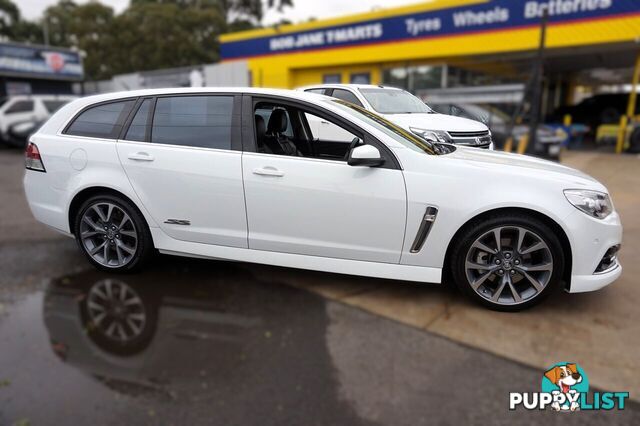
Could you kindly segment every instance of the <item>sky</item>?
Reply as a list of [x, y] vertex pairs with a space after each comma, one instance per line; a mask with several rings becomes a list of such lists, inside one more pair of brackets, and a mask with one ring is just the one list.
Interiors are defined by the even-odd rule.
[[[294, 7], [285, 9], [285, 13], [281, 14], [273, 11], [268, 13], [264, 21], [265, 25], [280, 21], [283, 17], [294, 22], [304, 21], [311, 17], [319, 18], [320, 19], [354, 13], [370, 11], [374, 9], [379, 9], [382, 5], [386, 8], [419, 2], [419, 0], [294, 0]], [[39, 18], [46, 7], [53, 4], [57, 3], [57, 0], [14, 0], [19, 7], [22, 15], [25, 19], [34, 20]], [[102, 0], [101, 2], [114, 8], [116, 12], [120, 12], [128, 6], [130, 0]], [[88, 0], [76, 0], [77, 3], [84, 3]]]

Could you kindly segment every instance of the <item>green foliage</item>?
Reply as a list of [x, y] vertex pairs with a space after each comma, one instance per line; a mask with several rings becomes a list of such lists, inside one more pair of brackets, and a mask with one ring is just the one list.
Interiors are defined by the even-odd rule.
[[90, 80], [106, 79], [115, 74], [217, 62], [219, 47], [217, 39], [220, 34], [250, 29], [258, 27], [267, 9], [274, 8], [279, 10], [292, 5], [292, 0], [187, 0], [131, 0], [130, 6], [119, 15], [115, 15], [113, 9], [95, 0], [80, 4], [70, 0], [61, 0], [46, 9], [40, 22], [21, 21], [19, 11], [11, 0], [0, 0], [0, 34], [16, 41], [42, 43], [47, 33], [51, 45], [75, 48], [83, 52], [86, 78]]

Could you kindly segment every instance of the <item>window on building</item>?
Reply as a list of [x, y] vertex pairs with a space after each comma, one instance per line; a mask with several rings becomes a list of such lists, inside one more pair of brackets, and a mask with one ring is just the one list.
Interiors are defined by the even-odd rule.
[[151, 134], [151, 142], [155, 143], [220, 149], [231, 149], [232, 115], [234, 98], [230, 96], [177, 96], [157, 98]]
[[350, 83], [355, 84], [370, 84], [371, 80], [370, 73], [366, 72], [367, 73], [352, 73], [350, 77]]
[[80, 113], [66, 130], [65, 133], [70, 135], [102, 138], [111, 139], [117, 139], [122, 128], [123, 123], [127, 115], [135, 103], [134, 99], [97, 105], [89, 108]]
[[324, 74], [323, 77], [323, 83], [326, 84], [340, 84], [342, 81], [341, 74], [337, 73], [339, 74]]
[[425, 65], [421, 66], [410, 66], [390, 68], [383, 70], [382, 77], [383, 84], [404, 89], [410, 92], [415, 93], [421, 90], [442, 88], [443, 84], [443, 66], [432, 66]]

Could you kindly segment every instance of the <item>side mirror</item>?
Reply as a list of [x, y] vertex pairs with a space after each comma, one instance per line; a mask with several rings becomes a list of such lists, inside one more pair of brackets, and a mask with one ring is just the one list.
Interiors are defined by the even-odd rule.
[[381, 156], [379, 151], [375, 146], [365, 144], [365, 145], [356, 146], [351, 150], [349, 154], [347, 163], [351, 166], [360, 166], [377, 167], [382, 165], [385, 161]]

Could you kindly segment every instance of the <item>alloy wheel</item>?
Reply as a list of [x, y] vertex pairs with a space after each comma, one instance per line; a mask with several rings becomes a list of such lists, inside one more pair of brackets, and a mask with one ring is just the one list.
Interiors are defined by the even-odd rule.
[[106, 202], [98, 202], [89, 206], [85, 211], [82, 217], [80, 227], [80, 237], [83, 247], [93, 260], [106, 267], [117, 268], [127, 265], [134, 258], [138, 245], [138, 235], [135, 224], [129, 215], [121, 208], [114, 203]]
[[503, 305], [514, 305], [523, 303], [537, 296], [545, 289], [551, 278], [553, 271], [553, 258], [549, 246], [538, 234], [528, 229], [518, 226], [504, 226], [491, 229], [483, 234], [473, 242], [466, 255], [465, 270], [468, 282], [472, 289], [480, 296], [493, 303]]

